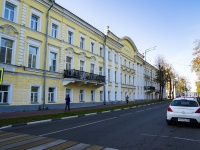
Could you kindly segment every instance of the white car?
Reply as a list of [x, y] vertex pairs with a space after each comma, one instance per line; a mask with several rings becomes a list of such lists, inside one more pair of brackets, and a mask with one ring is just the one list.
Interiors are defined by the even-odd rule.
[[169, 106], [167, 110], [167, 116], [166, 120], [169, 126], [170, 124], [171, 126], [172, 122], [182, 122], [199, 123], [200, 125], [200, 105], [198, 101], [194, 98], [181, 97], [173, 100], [172, 101]]

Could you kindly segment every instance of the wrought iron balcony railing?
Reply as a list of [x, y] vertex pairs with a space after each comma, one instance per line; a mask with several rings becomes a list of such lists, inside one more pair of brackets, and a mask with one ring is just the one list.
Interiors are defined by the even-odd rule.
[[66, 78], [75, 78], [81, 80], [87, 80], [101, 82], [99, 83], [105, 82], [105, 76], [93, 74], [94, 73], [90, 73], [78, 70], [72, 69], [68, 69], [70, 70], [64, 70], [64, 72], [63, 77]]
[[155, 87], [151, 86], [145, 86], [144, 89], [146, 90], [155, 91]]

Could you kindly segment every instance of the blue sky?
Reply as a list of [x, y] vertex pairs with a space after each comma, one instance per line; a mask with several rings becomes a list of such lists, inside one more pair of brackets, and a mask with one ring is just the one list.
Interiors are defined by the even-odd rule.
[[168, 63], [172, 64], [176, 72], [183, 76], [187, 77], [191, 84], [193, 92], [195, 89], [194, 85], [197, 78], [195, 74], [196, 73], [192, 73], [190, 67], [190, 63], [193, 58], [192, 54], [194, 46], [194, 42], [196, 39], [200, 39], [200, 10], [199, 12], [200, 4], [200, 0], [56, 0], [56, 3], [67, 9], [99, 30], [103, 32], [106, 26], [109, 26], [111, 31], [120, 38], [126, 36], [130, 37], [134, 42], [140, 53], [144, 53], [145, 50], [156, 45], [156, 49], [147, 53], [146, 57], [147, 61], [153, 65], [155, 64], [155, 58], [159, 55], [164, 56]]

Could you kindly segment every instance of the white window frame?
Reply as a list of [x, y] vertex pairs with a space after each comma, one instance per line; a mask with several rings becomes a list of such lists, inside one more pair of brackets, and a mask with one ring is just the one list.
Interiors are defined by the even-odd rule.
[[102, 75], [103, 77], [103, 67], [100, 66], [99, 69], [99, 75]]
[[[72, 45], [74, 45], [74, 29], [73, 28], [68, 26], [67, 38], [67, 42]], [[71, 44], [69, 41], [69, 32], [72, 33], [71, 40]]]
[[12, 53], [11, 64], [14, 64], [15, 66], [16, 52], [16, 37], [15, 37], [8, 35], [4, 34], [0, 32], [0, 47], [1, 45], [1, 38], [6, 38], [4, 39], [12, 40], [13, 41], [13, 45], [11, 46], [13, 46]]
[[91, 90], [90, 98], [91, 102], [94, 102], [96, 99], [96, 95], [95, 97], [96, 93], [95, 95], [95, 90]]
[[[66, 88], [65, 91], [65, 96], [64, 101], [65, 103], [65, 98], [67, 97], [68, 93], [70, 97], [70, 102], [73, 102], [73, 89], [69, 88]], [[69, 93], [68, 92], [67, 94], [67, 90], [69, 90]]]
[[95, 45], [96, 42], [94, 40], [90, 39], [90, 52], [94, 54], [96, 53], [96, 43]]
[[29, 54], [29, 47], [32, 46], [37, 48], [36, 64], [36, 69], [37, 69], [41, 68], [39, 67], [40, 63], [40, 53], [41, 41], [39, 41], [35, 39], [29, 38], [28, 40], [28, 44], [27, 57], [27, 61], [26, 65], [28, 68]]
[[34, 103], [35, 102], [31, 102], [31, 87], [38, 87], [38, 99], [37, 103], [41, 103], [41, 89], [42, 91], [41, 85], [35, 84], [31, 84], [30, 87], [30, 103]]
[[42, 17], [42, 12], [39, 11], [33, 8], [31, 8], [30, 11], [30, 29], [31, 27], [31, 19], [33, 14], [36, 18], [37, 17], [38, 20], [37, 25], [37, 30], [35, 31], [41, 31], [41, 27]]
[[100, 45], [99, 49], [99, 53], [100, 57], [104, 57], [104, 50], [102, 45]]
[[[84, 89], [80, 89], [79, 92], [79, 102], [85, 102], [85, 90]], [[80, 96], [81, 92], [80, 94], [81, 90], [83, 91], [83, 100], [80, 99], [80, 98], [81, 94]]]
[[124, 66], [126, 66], [126, 59], [124, 57]]
[[19, 11], [19, 7], [20, 1], [12, 0], [3, 0], [2, 16], [5, 20], [7, 18], [4, 18], [5, 10], [5, 4], [8, 3], [12, 5], [13, 5], [14, 9], [14, 17], [13, 22], [17, 23], [18, 21], [19, 16], [18, 18]]
[[74, 69], [74, 59], [72, 55], [66, 55], [65, 60], [65, 69], [68, 69], [66, 67], [67, 63], [66, 58], [69, 57], [71, 58], [71, 68], [69, 69]]
[[[90, 63], [90, 73], [96, 74], [95, 73], [95, 64], [94, 63]], [[94, 66], [94, 68], [91, 67]], [[92, 71], [93, 68], [93, 73]]]
[[104, 91], [100, 91], [100, 101], [103, 101], [104, 99]]
[[12, 102], [12, 84], [1, 84], [1, 86], [8, 86], [8, 93], [7, 102], [5, 103], [0, 103], [1, 104], [11, 104]]
[[110, 79], [111, 73], [111, 69], [108, 69], [108, 81], [111, 81], [111, 77]]
[[[59, 34], [60, 26], [60, 22], [58, 20], [51, 18], [51, 37], [58, 39], [59, 39]], [[52, 34], [52, 26], [55, 25], [57, 26], [57, 30], [55, 31], [57, 31], [55, 36], [56, 36], [55, 38]]]
[[[86, 36], [84, 34], [80, 33], [80, 41], [79, 43], [80, 45], [79, 44], [80, 48], [81, 49], [85, 50], [86, 40]], [[83, 47], [81, 47], [81, 39], [83, 38], [84, 39], [83, 43]]]
[[[51, 64], [50, 53], [55, 53], [56, 55], [56, 67], [55, 71], [51, 71], [54, 72], [58, 72], [58, 48], [54, 46], [49, 46], [49, 59], [48, 70]], [[49, 69], [49, 71], [50, 71], [50, 70]]]
[[81, 61], [84, 62], [83, 69], [82, 71], [85, 71], [86, 69], [86, 61], [84, 59], [80, 59], [79, 62], [79, 68], [81, 72]]
[[108, 52], [108, 60], [111, 60], [111, 56], [109, 55], [111, 55], [109, 50]]
[[[48, 87], [48, 95], [49, 95], [49, 88], [53, 88], [54, 89], [54, 92], [53, 92], [54, 93], [54, 96], [53, 96], [53, 101], [49, 101], [49, 99], [48, 100], [49, 103], [52, 103], [52, 102], [57, 102], [57, 87], [54, 86], [50, 86]], [[48, 97], [49, 98], [49, 97]]]

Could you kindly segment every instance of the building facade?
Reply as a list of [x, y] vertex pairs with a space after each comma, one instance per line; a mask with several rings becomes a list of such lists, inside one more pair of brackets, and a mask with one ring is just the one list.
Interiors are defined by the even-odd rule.
[[49, 0], [1, 0], [0, 7], [2, 11], [0, 14], [0, 38], [1, 42], [0, 57], [0, 68], [4, 68], [4, 73], [3, 82], [0, 86], [0, 104], [17, 105], [57, 104], [61, 104], [65, 102], [65, 97], [69, 94], [73, 103], [93, 102], [124, 101], [127, 94], [130, 101], [150, 99], [158, 99], [158, 85], [155, 80], [155, 76], [156, 68], [148, 63], [144, 63], [144, 56], [139, 53], [133, 41], [128, 37], [119, 38], [107, 28], [102, 32], [61, 6]]

